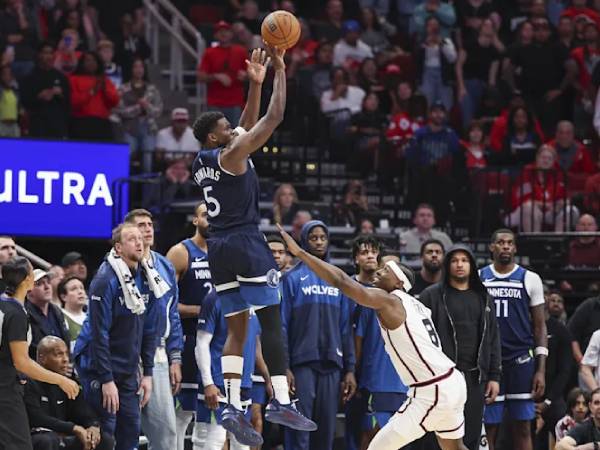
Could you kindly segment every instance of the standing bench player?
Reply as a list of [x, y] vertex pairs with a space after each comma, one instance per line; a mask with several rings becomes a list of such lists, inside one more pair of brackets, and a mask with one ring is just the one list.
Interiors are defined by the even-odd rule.
[[[195, 181], [201, 187], [208, 209], [209, 234], [208, 245], [208, 260], [213, 282], [227, 320], [228, 334], [223, 351], [222, 368], [228, 405], [222, 412], [222, 426], [232, 433], [241, 444], [255, 446], [262, 444], [262, 437], [254, 430], [241, 411], [240, 389], [243, 360], [242, 354], [248, 326], [248, 310], [255, 305], [262, 330], [261, 339], [263, 352], [271, 377], [275, 397], [266, 407], [265, 420], [303, 431], [315, 431], [316, 425], [298, 412], [290, 401], [286, 372], [286, 359], [283, 344], [281, 319], [279, 307], [279, 272], [265, 238], [258, 228], [260, 222], [259, 205], [259, 182], [250, 155], [265, 144], [284, 117], [286, 98], [286, 76], [283, 58], [285, 51], [269, 48], [269, 59], [265, 51], [256, 49], [247, 63], [247, 73], [250, 83], [247, 102], [238, 126], [235, 130], [221, 112], [204, 112], [194, 123], [194, 134], [203, 147], [195, 159], [192, 170]], [[261, 88], [269, 60], [273, 62], [275, 72], [272, 96], [266, 114], [257, 122], [260, 104]]]

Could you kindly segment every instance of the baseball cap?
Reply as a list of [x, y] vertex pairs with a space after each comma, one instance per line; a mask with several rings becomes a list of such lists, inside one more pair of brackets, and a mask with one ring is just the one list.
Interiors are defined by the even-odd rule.
[[34, 269], [33, 273], [34, 275], [34, 281], [37, 282], [43, 278], [48, 276], [48, 273], [45, 271], [41, 269]]
[[175, 121], [180, 120], [189, 120], [189, 113], [187, 109], [185, 108], [174, 108], [171, 114], [171, 120]]
[[343, 22], [342, 29], [344, 33], [351, 32], [360, 32], [361, 28], [359, 22], [355, 20], [346, 20], [348, 21]]
[[67, 267], [71, 265], [80, 260], [83, 260], [83, 256], [79, 252], [74, 251], [70, 252], [69, 252], [63, 256], [61, 263], [62, 267]]
[[438, 101], [433, 102], [430, 107], [430, 111], [432, 111], [436, 109], [440, 109], [444, 111], [446, 111], [446, 107], [442, 101], [440, 100], [436, 100]]
[[230, 25], [227, 21], [221, 20], [214, 25], [214, 30], [213, 28], [214, 33], [215, 33], [222, 30], [230, 30], [231, 28], [231, 23]]

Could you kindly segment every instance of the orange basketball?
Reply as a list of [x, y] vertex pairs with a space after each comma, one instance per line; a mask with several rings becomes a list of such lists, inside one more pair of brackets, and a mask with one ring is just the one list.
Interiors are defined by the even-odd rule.
[[294, 15], [286, 11], [279, 10], [271, 13], [263, 20], [261, 28], [261, 34], [264, 41], [270, 45], [282, 49], [288, 49], [294, 46], [298, 41], [300, 37], [301, 31], [300, 23]]

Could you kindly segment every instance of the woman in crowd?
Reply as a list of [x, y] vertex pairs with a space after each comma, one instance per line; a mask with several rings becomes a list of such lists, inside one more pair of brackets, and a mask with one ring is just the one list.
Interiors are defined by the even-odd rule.
[[530, 232], [541, 232], [544, 225], [552, 227], [554, 231], [559, 232], [570, 229], [572, 224], [578, 220], [579, 212], [576, 207], [571, 205], [568, 199], [562, 172], [554, 167], [557, 156], [554, 148], [548, 145], [542, 145], [537, 152], [534, 163], [526, 165], [519, 176], [514, 182], [512, 192], [512, 211], [505, 219], [506, 225], [510, 227], [518, 227], [521, 231]]
[[158, 130], [157, 121], [163, 109], [163, 105], [160, 93], [154, 84], [149, 83], [144, 59], [138, 57], [134, 59], [132, 65], [131, 80], [121, 86], [119, 93], [120, 97], [120, 103], [116, 110], [116, 114], [120, 117], [124, 134], [124, 138], [129, 144], [132, 153], [143, 152], [143, 172], [152, 172], [152, 158], [156, 145], [156, 134]]
[[68, 276], [59, 283], [57, 289], [59, 298], [63, 306], [62, 310], [64, 314], [72, 345], [73, 347], [80, 332], [84, 321], [87, 316], [85, 311], [88, 301], [88, 297], [84, 286], [81, 280], [75, 276]]
[[466, 140], [460, 140], [461, 146], [464, 150], [465, 167], [470, 172], [476, 169], [481, 169], [487, 167], [487, 154], [489, 153], [487, 148], [484, 129], [482, 123], [478, 121], [472, 121], [466, 131]]
[[282, 183], [277, 189], [274, 194], [273, 200], [272, 219], [273, 223], [279, 223], [283, 225], [289, 225], [291, 224], [298, 209], [298, 198], [297, 193], [292, 184], [286, 183]]
[[367, 215], [369, 208], [365, 184], [361, 181], [356, 179], [348, 182], [344, 187], [342, 201], [335, 206], [334, 217], [333, 221], [335, 225], [351, 227], [355, 228], [363, 216]]
[[533, 116], [530, 110], [524, 106], [517, 106], [510, 111], [508, 118], [507, 131], [500, 154], [496, 156], [497, 162], [507, 165], [520, 165], [532, 163], [535, 159], [536, 151], [541, 143], [541, 139], [535, 129], [535, 124]]
[[582, 422], [587, 418], [589, 411], [588, 405], [589, 399], [589, 394], [585, 391], [579, 388], [574, 388], [569, 393], [567, 397], [567, 414], [561, 419], [558, 422], [555, 429], [555, 436], [558, 443], [568, 432], [578, 424]]
[[86, 140], [108, 140], [114, 138], [109, 117], [112, 109], [119, 104], [119, 95], [115, 87], [105, 74], [103, 65], [97, 53], [93, 52], [85, 52], [80, 59], [78, 67], [74, 74], [70, 77], [71, 95], [71, 111], [72, 117], [70, 134], [72, 138]]
[[348, 130], [351, 134], [354, 140], [354, 152], [348, 156], [348, 164], [361, 172], [363, 176], [367, 176], [370, 171], [379, 167], [379, 154], [381, 135], [386, 122], [386, 118], [379, 108], [379, 101], [378, 96], [374, 93], [369, 93], [364, 97], [362, 111], [352, 117], [350, 126]]
[[374, 53], [377, 53], [388, 48], [389, 46], [389, 42], [383, 31], [376, 15], [373, 9], [368, 7], [366, 7], [361, 9], [360, 23], [363, 30], [360, 37], [362, 41], [371, 47]]
[[30, 429], [23, 396], [23, 387], [18, 378], [17, 371], [32, 379], [59, 386], [71, 400], [78, 396], [79, 386], [75, 382], [57, 373], [45, 369], [29, 358], [29, 342], [31, 338], [31, 334], [28, 328], [27, 316], [24, 306], [26, 295], [34, 286], [33, 268], [26, 258], [19, 256], [15, 256], [2, 265], [2, 277], [5, 287], [5, 297], [0, 298], [0, 315], [3, 319], [0, 323], [0, 408], [2, 415], [0, 422], [0, 448], [19, 450], [28, 450], [32, 449]]

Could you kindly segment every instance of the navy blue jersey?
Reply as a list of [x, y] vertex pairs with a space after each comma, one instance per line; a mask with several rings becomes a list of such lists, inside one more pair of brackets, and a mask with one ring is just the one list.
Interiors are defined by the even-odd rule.
[[[205, 297], [212, 289], [212, 283], [207, 254], [201, 249], [189, 238], [181, 242], [188, 252], [188, 266], [184, 275], [179, 281], [179, 303], [187, 305], [201, 305]], [[197, 319], [193, 318], [181, 319], [184, 335], [189, 336], [196, 336]]]
[[246, 173], [237, 176], [224, 170], [220, 164], [220, 155], [222, 147], [210, 150], [203, 150], [199, 152], [193, 164], [192, 172], [195, 182], [201, 187], [208, 210], [208, 222], [212, 231], [221, 231], [247, 225], [256, 225], [260, 224], [259, 203], [259, 196], [260, 192], [259, 181], [252, 162], [248, 159]]
[[360, 371], [359, 388], [365, 388], [371, 392], [402, 393], [406, 393], [408, 389], [401, 381], [385, 349], [385, 345], [381, 334], [381, 330], [375, 310], [358, 305], [355, 313], [357, 317], [356, 328], [356, 335], [363, 338], [360, 366]]
[[508, 274], [500, 274], [494, 270], [493, 265], [489, 265], [479, 270], [479, 275], [489, 294], [495, 300], [496, 315], [501, 337], [502, 357], [505, 361], [517, 358], [529, 352], [534, 346], [533, 330], [530, 315], [530, 308], [544, 303], [543, 286], [539, 275], [518, 265]]

